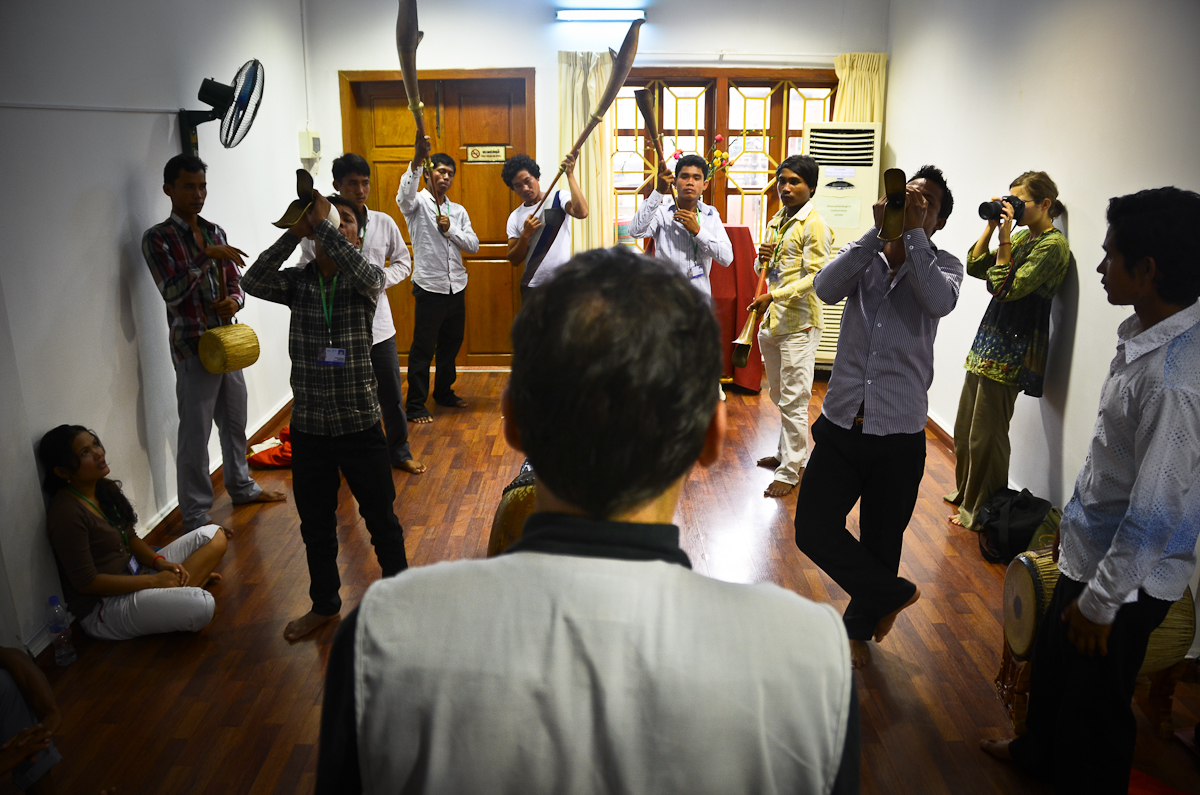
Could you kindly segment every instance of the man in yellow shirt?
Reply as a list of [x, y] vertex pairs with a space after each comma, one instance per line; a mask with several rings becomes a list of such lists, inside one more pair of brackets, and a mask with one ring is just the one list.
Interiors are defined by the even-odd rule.
[[774, 479], [764, 492], [765, 497], [783, 497], [790, 493], [799, 481], [808, 457], [808, 405], [811, 395], [815, 356], [823, 325], [821, 303], [813, 291], [814, 276], [829, 260], [832, 243], [832, 230], [811, 204], [819, 170], [818, 162], [807, 156], [790, 156], [776, 168], [776, 184], [782, 207], [767, 225], [767, 241], [759, 245], [759, 267], [767, 267], [768, 290], [750, 306], [765, 314], [758, 337], [768, 379], [770, 397], [781, 411], [781, 430], [776, 454], [758, 460], [757, 465], [774, 469]]

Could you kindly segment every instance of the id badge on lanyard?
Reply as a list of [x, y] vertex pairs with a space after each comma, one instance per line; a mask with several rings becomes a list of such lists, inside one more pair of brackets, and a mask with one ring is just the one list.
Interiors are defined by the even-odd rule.
[[337, 277], [336, 273], [331, 280], [331, 287], [327, 300], [323, 276], [318, 273], [323, 314], [326, 322], [328, 334], [328, 344], [318, 350], [317, 364], [325, 366], [344, 367], [346, 363], [346, 349], [333, 347], [332, 342], [333, 301], [336, 294]]

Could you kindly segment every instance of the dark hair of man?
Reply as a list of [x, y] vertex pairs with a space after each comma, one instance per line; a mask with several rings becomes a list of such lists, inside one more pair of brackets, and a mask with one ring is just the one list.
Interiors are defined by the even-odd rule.
[[512, 327], [513, 351], [509, 391], [522, 446], [539, 479], [559, 498], [597, 518], [608, 518], [658, 496], [697, 461], [714, 413], [722, 364], [718, 326], [707, 298], [671, 266], [619, 247], [587, 251], [573, 258], [523, 308]]
[[371, 171], [369, 163], [360, 155], [353, 153], [345, 153], [332, 162], [332, 180], [339, 182], [349, 175], [353, 174], [370, 179]]
[[780, 163], [775, 172], [777, 178], [785, 168], [790, 170], [803, 180], [811, 193], [815, 193], [819, 174], [819, 164], [812, 157], [805, 155], [791, 155]]
[[1156, 266], [1155, 290], [1162, 301], [1179, 306], [1190, 306], [1200, 295], [1200, 264], [1196, 255], [1195, 235], [1200, 226], [1200, 194], [1174, 187], [1163, 187], [1112, 198], [1107, 208], [1107, 219], [1116, 248], [1123, 255], [1125, 268], [1131, 275], [1144, 258], [1153, 258]]
[[163, 178], [165, 185], [174, 185], [181, 172], [197, 172], [206, 173], [208, 167], [199, 157], [185, 154], [180, 154], [169, 159], [164, 167]]
[[952, 212], [954, 202], [952, 193], [941, 170], [932, 165], [924, 165], [909, 180], [923, 179], [938, 186], [942, 191], [943, 196], [938, 215], [939, 219], [947, 219]]
[[[57, 466], [74, 473], [80, 468], [80, 462], [73, 450], [74, 440], [82, 433], [90, 433], [98, 446], [103, 447], [96, 433], [81, 425], [64, 425], [56, 427], [44, 434], [38, 446], [38, 456], [44, 472], [43, 488], [46, 495], [52, 497], [61, 489], [68, 487], [68, 483], [54, 471]], [[105, 478], [96, 483], [97, 502], [104, 515], [118, 528], [130, 528], [137, 522], [137, 515], [129, 501], [122, 492], [120, 482]]]
[[539, 167], [533, 159], [524, 154], [517, 154], [507, 160], [502, 167], [501, 177], [507, 187], [511, 189], [514, 178], [521, 170], [528, 171], [536, 180], [540, 178], [541, 172]]
[[455, 173], [457, 167], [454, 159], [450, 156], [448, 154], [439, 152], [432, 155], [430, 159], [435, 168], [442, 165], [449, 166]]
[[704, 178], [708, 180], [709, 170], [708, 164], [701, 156], [694, 154], [688, 154], [680, 158], [677, 162], [675, 168], [675, 176], [678, 178], [683, 168], [689, 166], [693, 166], [699, 168]]
[[366, 227], [367, 219], [367, 213], [365, 208], [359, 208], [356, 203], [344, 198], [337, 193], [328, 197], [331, 204], [350, 209], [353, 213], [356, 219], [359, 233], [361, 235]]

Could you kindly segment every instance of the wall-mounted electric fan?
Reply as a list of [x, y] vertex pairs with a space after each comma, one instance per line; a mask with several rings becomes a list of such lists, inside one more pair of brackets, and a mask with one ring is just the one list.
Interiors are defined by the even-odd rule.
[[255, 118], [262, 96], [265, 74], [263, 64], [254, 58], [243, 65], [236, 74], [232, 85], [221, 84], [212, 79], [204, 79], [197, 96], [199, 100], [210, 106], [212, 110], [198, 111], [180, 110], [178, 115], [183, 153], [198, 156], [197, 126], [202, 123], [221, 118], [220, 141], [227, 148], [235, 147], [245, 137]]

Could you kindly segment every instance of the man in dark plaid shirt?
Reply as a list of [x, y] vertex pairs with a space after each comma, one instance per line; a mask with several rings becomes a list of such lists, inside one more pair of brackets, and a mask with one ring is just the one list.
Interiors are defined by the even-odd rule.
[[237, 267], [244, 264], [241, 251], [229, 245], [222, 228], [198, 216], [207, 198], [206, 165], [196, 156], [178, 155], [165, 164], [163, 189], [173, 204], [170, 218], [146, 231], [142, 241], [143, 254], [157, 287], [166, 302], [171, 346], [175, 366], [178, 413], [177, 480], [180, 512], [185, 533], [208, 524], [214, 495], [210, 473], [208, 447], [214, 419], [218, 427], [223, 459], [223, 480], [234, 504], [285, 500], [283, 492], [264, 492], [250, 476], [246, 460], [247, 390], [241, 371], [219, 374], [209, 373], [198, 360], [198, 341], [207, 328], [228, 324], [245, 303]]
[[[385, 578], [407, 568], [402, 529], [392, 507], [396, 496], [387, 441], [382, 429], [376, 383], [370, 357], [376, 300], [384, 284], [384, 271], [367, 261], [357, 249], [359, 225], [366, 211], [340, 196], [332, 197], [342, 223], [336, 229], [329, 219], [331, 202], [318, 194], [311, 209], [248, 269], [241, 284], [247, 293], [292, 308], [289, 341], [294, 399], [291, 424], [293, 486], [309, 568], [312, 611], [288, 624], [283, 634], [289, 641], [302, 637], [338, 615], [341, 606], [336, 511], [342, 474], [347, 480], [369, 532]], [[316, 238], [316, 257], [298, 267], [280, 271], [281, 266], [304, 237]]]

